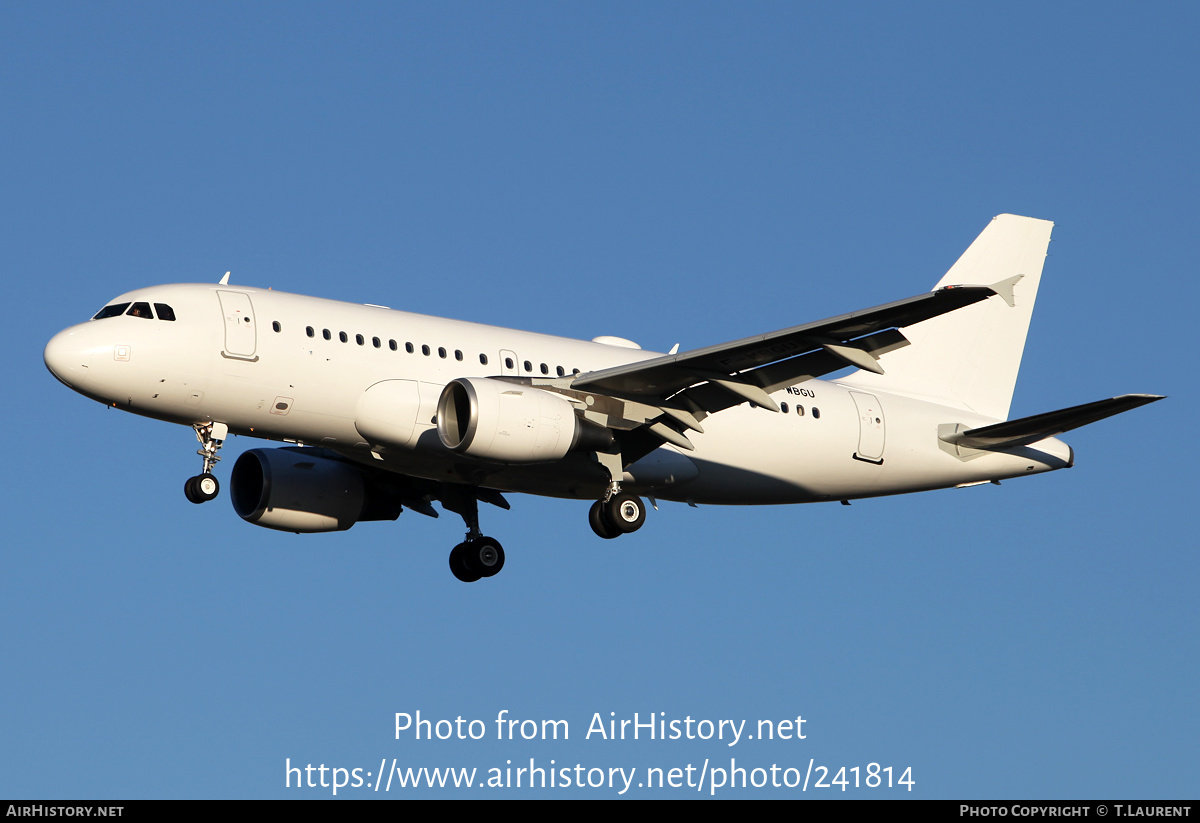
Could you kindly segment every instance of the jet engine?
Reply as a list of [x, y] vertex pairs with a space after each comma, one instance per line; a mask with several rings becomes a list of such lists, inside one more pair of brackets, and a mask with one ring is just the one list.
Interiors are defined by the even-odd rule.
[[231, 475], [231, 496], [235, 512], [245, 520], [256, 525], [285, 531], [310, 533], [344, 530], [363, 520], [395, 520], [402, 509], [399, 503], [373, 492], [370, 480], [362, 470], [352, 464], [323, 456], [320, 449], [300, 448], [273, 448], [248, 450], [237, 459]]
[[504, 463], [529, 463], [550, 462], [560, 459], [575, 447], [609, 451], [613, 444], [611, 435], [606, 429], [586, 422], [579, 418], [570, 402], [563, 396], [526, 385], [489, 378], [459, 378], [448, 383], [441, 392], [437, 408], [437, 431], [442, 444], [452, 451], [485, 460]]

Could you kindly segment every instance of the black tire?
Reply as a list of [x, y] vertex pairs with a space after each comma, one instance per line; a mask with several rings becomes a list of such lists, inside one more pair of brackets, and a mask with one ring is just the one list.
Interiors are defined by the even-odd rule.
[[589, 513], [589, 523], [593, 531], [600, 537], [604, 539], [613, 539], [620, 536], [621, 532], [617, 531], [613, 525], [607, 520], [604, 510], [604, 502], [598, 501], [591, 506]]
[[504, 550], [499, 542], [492, 538], [486, 537], [481, 537], [466, 543], [466, 565], [481, 578], [493, 577], [503, 568], [505, 560]]
[[199, 504], [204, 502], [195, 489], [197, 477], [190, 477], [185, 483], [184, 493], [187, 499], [194, 504]]
[[637, 531], [644, 524], [646, 515], [645, 504], [636, 495], [622, 493], [613, 496], [603, 507], [603, 511], [607, 520], [618, 533], [631, 533]]
[[475, 572], [473, 568], [469, 567], [467, 561], [468, 548], [470, 544], [465, 542], [456, 546], [449, 555], [449, 563], [450, 569], [456, 578], [463, 582], [469, 583], [478, 581], [481, 575]]

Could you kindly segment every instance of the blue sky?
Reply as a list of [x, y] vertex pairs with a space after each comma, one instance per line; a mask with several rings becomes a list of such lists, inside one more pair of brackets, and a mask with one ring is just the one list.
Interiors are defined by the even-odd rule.
[[[0, 10], [0, 234], [6, 285], [3, 539], [0, 579], [0, 795], [36, 797], [326, 797], [330, 789], [285, 789], [285, 762], [377, 770], [380, 760], [430, 767], [625, 767], [745, 766], [912, 767], [914, 791], [859, 789], [853, 797], [1195, 797], [1197, 642], [1193, 327], [1197, 170], [1197, 10], [1184, 4], [448, 4], [6, 4]], [[300, 537], [256, 528], [236, 518], [225, 496], [203, 507], [184, 500], [182, 483], [199, 468], [191, 431], [106, 409], [59, 386], [40, 362], [45, 341], [127, 289], [164, 282], [234, 282], [573, 336], [623, 335], [655, 349], [698, 347], [906, 297], [929, 289], [995, 213], [1049, 218], [1057, 222], [1012, 413], [1021, 416], [1129, 392], [1167, 393], [1171, 399], [1070, 434], [1076, 468], [1019, 482], [840, 505], [695, 509], [665, 502], [638, 534], [607, 544], [590, 533], [584, 503], [513, 496], [513, 511], [485, 510], [484, 530], [504, 542], [509, 560], [500, 577], [468, 587], [450, 577], [445, 556], [462, 532], [458, 517], [361, 524], [346, 533]], [[804, 741], [585, 741], [593, 716], [758, 720], [805, 717]], [[481, 741], [394, 739], [395, 712], [484, 720], [493, 734]], [[502, 709], [515, 719], [567, 719], [570, 741], [495, 741], [493, 720]], [[616, 796], [606, 788], [538, 790], [532, 796]], [[263, 444], [239, 437], [224, 449], [223, 479], [238, 452]], [[695, 789], [631, 789], [633, 796], [693, 797]], [[762, 788], [718, 796], [800, 796], [796, 790]], [[499, 790], [445, 790], [434, 796], [501, 796]]]

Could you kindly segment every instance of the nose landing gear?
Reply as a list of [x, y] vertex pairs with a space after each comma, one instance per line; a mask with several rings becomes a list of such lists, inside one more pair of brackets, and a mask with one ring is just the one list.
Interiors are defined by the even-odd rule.
[[185, 495], [190, 502], [198, 504], [210, 501], [218, 496], [220, 487], [218, 480], [212, 473], [213, 466], [221, 459], [217, 454], [228, 434], [228, 427], [225, 423], [210, 422], [192, 425], [202, 448], [196, 452], [203, 458], [202, 473], [187, 480], [184, 489]]

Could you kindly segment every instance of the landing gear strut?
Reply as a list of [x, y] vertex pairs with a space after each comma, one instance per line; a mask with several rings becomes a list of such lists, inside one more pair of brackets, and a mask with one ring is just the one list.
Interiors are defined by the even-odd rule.
[[604, 498], [593, 504], [589, 513], [589, 522], [594, 532], [603, 539], [610, 539], [636, 531], [644, 524], [646, 515], [645, 505], [641, 499], [635, 495], [622, 492], [620, 480], [623, 474], [623, 464], [620, 454], [612, 454], [597, 452], [594, 457], [609, 474], [610, 482]]
[[644, 524], [646, 515], [645, 503], [635, 495], [621, 491], [621, 480], [624, 470], [624, 465], [620, 453], [610, 453], [597, 451], [594, 455], [595, 460], [608, 472], [610, 482], [604, 497], [592, 505], [589, 514], [589, 522], [594, 532], [603, 539], [610, 539], [636, 531]]
[[213, 466], [221, 459], [217, 454], [228, 434], [228, 426], [223, 423], [212, 422], [193, 425], [198, 440], [202, 446], [197, 452], [203, 459], [202, 473], [187, 480], [185, 484], [185, 495], [190, 502], [198, 504], [212, 500], [218, 496], [220, 487], [217, 479], [212, 473]]
[[452, 550], [449, 557], [449, 566], [455, 577], [462, 582], [473, 582], [496, 575], [503, 567], [505, 560], [504, 550], [498, 540], [482, 535], [479, 527], [478, 500], [475, 489], [466, 488], [444, 494], [441, 501], [444, 507], [462, 516], [467, 527], [466, 539]]

